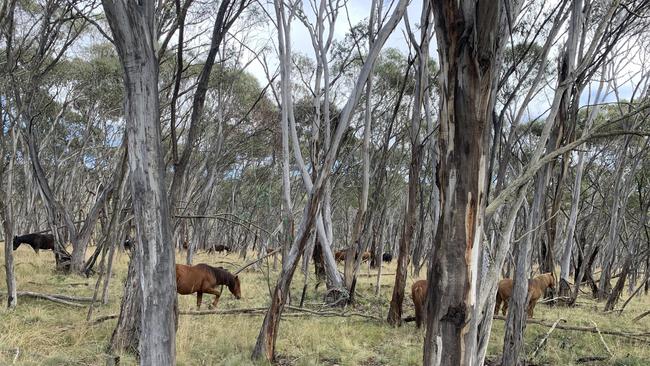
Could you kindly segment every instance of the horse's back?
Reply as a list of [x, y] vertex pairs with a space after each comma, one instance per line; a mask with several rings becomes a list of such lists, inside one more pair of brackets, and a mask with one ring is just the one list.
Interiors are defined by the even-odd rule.
[[177, 292], [184, 295], [193, 293], [201, 290], [202, 284], [204, 280], [203, 270], [196, 268], [199, 266], [193, 266], [180, 264], [176, 264], [176, 272]]

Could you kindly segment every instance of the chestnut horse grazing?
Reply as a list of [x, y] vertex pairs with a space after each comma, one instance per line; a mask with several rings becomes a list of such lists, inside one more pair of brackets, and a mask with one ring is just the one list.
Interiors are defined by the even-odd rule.
[[176, 264], [176, 276], [177, 290], [178, 294], [185, 295], [197, 292], [197, 308], [200, 308], [203, 293], [215, 294], [215, 298], [211, 307], [216, 307], [221, 294], [217, 286], [226, 285], [230, 291], [237, 299], [241, 299], [241, 291], [239, 277], [233, 275], [226, 270], [222, 268], [213, 267], [206, 264], [199, 264], [192, 266]]
[[425, 304], [427, 293], [427, 280], [417, 280], [412, 286], [412, 290], [411, 294], [413, 302], [415, 306], [415, 310], [416, 326], [420, 328], [425, 318]]
[[24, 243], [30, 245], [37, 254], [40, 249], [45, 250], [54, 250], [55, 248], [54, 236], [50, 234], [42, 234], [34, 233], [20, 236], [14, 236], [13, 241], [13, 250], [15, 251], [20, 245]]
[[[532, 318], [535, 305], [542, 296], [547, 288], [554, 289], [556, 280], [553, 272], [545, 273], [528, 280], [528, 293], [529, 301], [527, 309], [528, 317]], [[512, 295], [513, 289], [513, 279], [504, 279], [499, 282], [496, 298], [495, 311], [495, 315], [497, 315], [502, 302], [503, 303], [502, 314], [506, 316], [509, 300]]]

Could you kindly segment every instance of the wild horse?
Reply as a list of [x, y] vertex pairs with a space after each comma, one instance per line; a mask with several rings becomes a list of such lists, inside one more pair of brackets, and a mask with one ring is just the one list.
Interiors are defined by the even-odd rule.
[[203, 292], [216, 295], [212, 305], [215, 308], [222, 292], [217, 288], [221, 285], [226, 285], [230, 291], [237, 299], [241, 299], [241, 290], [239, 278], [221, 267], [215, 267], [205, 264], [198, 264], [193, 266], [176, 264], [176, 274], [177, 290], [178, 294], [185, 295], [197, 292], [197, 308], [200, 308]]

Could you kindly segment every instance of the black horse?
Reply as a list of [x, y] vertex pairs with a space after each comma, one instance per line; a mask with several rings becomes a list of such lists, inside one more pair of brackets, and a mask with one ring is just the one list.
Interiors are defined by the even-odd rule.
[[382, 256], [382, 260], [385, 262], [390, 263], [392, 261], [393, 257], [392, 253], [388, 252], [384, 252]]
[[13, 250], [15, 250], [22, 244], [29, 244], [37, 254], [41, 250], [55, 250], [55, 245], [54, 236], [51, 234], [43, 234], [33, 233], [20, 236], [14, 236], [13, 241]]
[[219, 253], [226, 252], [226, 254], [229, 254], [232, 250], [229, 246], [225, 245], [218, 245], [212, 248], [211, 248], [210, 252], [215, 252]]

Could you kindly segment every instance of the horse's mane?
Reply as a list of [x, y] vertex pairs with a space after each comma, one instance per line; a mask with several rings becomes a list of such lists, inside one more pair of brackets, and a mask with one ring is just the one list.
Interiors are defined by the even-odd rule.
[[235, 276], [228, 271], [222, 267], [214, 267], [206, 264], [206, 265], [212, 272], [215, 277], [219, 282], [223, 282], [225, 284], [230, 287], [235, 285]]

